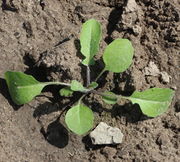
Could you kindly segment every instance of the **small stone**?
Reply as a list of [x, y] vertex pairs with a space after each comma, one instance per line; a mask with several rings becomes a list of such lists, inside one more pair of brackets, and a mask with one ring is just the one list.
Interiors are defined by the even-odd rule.
[[179, 121], [180, 119], [180, 112], [179, 112], [175, 114]]
[[118, 128], [113, 127], [109, 126], [105, 123], [104, 122], [100, 122], [98, 126], [90, 133], [90, 137], [92, 141], [92, 143], [96, 145], [109, 144], [117, 144], [122, 143], [123, 135], [120, 129]]
[[138, 25], [134, 25], [132, 28], [135, 35], [140, 35], [142, 31], [141, 27]]
[[178, 25], [177, 30], [178, 31], [180, 31], [180, 25]]
[[165, 134], [160, 134], [156, 141], [157, 144], [160, 145], [166, 145], [168, 143], [168, 139], [169, 139], [167, 135]]
[[21, 34], [19, 32], [15, 32], [14, 35], [17, 39], [20, 38]]
[[159, 76], [160, 72], [157, 66], [154, 62], [151, 61], [151, 63], [150, 61], [148, 67], [145, 67], [144, 71], [145, 75], [158, 76]]
[[161, 78], [164, 83], [169, 83], [170, 81], [171, 76], [170, 76], [164, 71], [159, 74], [161, 74]]
[[126, 8], [126, 12], [133, 12], [137, 10], [138, 8], [137, 4], [135, 0], [128, 0]]

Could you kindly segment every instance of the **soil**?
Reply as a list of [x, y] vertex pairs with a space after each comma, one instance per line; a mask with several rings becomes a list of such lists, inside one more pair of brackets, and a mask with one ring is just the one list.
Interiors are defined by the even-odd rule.
[[[180, 57], [179, 53], [180, 49], [180, 4], [178, 0], [133, 0], [91, 0], [87, 1], [83, 0], [30, 0], [26, 1], [18, 0], [2, 0], [0, 10], [0, 88], [0, 162], [84, 162], [88, 161], [97, 162], [117, 162], [121, 161], [146, 162], [180, 162], [180, 80], [179, 73]], [[121, 102], [113, 106], [105, 105], [99, 96], [91, 95], [83, 101], [94, 110], [95, 118], [95, 125], [102, 121], [112, 126], [120, 128], [124, 135], [123, 143], [118, 145], [96, 146], [92, 145], [88, 135], [84, 136], [78, 136], [68, 131], [64, 122], [64, 109], [75, 102], [79, 94], [74, 98], [63, 98], [58, 95], [58, 91], [61, 87], [50, 86], [45, 89], [42, 96], [37, 97], [28, 104], [21, 106], [17, 106], [11, 101], [4, 78], [4, 73], [8, 70], [21, 71], [32, 75], [40, 81], [48, 81], [59, 80], [65, 82], [70, 82], [73, 78], [85, 83], [85, 68], [81, 64], [82, 57], [79, 51], [79, 34], [82, 23], [91, 18], [95, 18], [102, 24], [103, 36], [99, 53], [96, 57], [96, 63], [94, 67], [91, 67], [91, 80], [95, 78], [103, 67], [101, 58], [104, 48], [113, 40], [117, 38], [127, 38], [131, 40], [135, 49], [133, 63], [129, 69], [121, 74], [105, 73], [99, 81], [101, 89], [111, 90], [119, 94], [129, 95], [135, 90], [144, 90], [151, 87], [167, 87], [175, 90], [176, 93], [168, 112], [156, 118], [148, 118], [143, 115], [137, 105]], [[146, 74], [145, 68], [149, 67], [151, 61], [160, 71], [167, 74], [168, 79], [164, 80], [161, 75]]]

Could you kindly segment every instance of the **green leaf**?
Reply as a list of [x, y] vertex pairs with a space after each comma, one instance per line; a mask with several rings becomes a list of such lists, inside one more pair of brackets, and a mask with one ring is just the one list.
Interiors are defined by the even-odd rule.
[[130, 100], [131, 100], [133, 104], [135, 103], [139, 104], [141, 109], [144, 114], [150, 117], [155, 117], [162, 114], [162, 113], [166, 112], [172, 100], [174, 93], [174, 91], [170, 89], [166, 88], [151, 88], [142, 92], [138, 92], [136, 91], [129, 97], [126, 98]]
[[60, 91], [59, 92], [61, 96], [69, 97], [72, 96], [73, 92], [69, 87], [67, 87], [60, 89]]
[[81, 52], [85, 57], [85, 58], [82, 63], [82, 64], [86, 65], [90, 65], [94, 63], [94, 62], [93, 58], [95, 54], [99, 51], [99, 44], [101, 37], [101, 26], [99, 22], [94, 19], [91, 19], [87, 21], [82, 25], [81, 35], [80, 33], [80, 38]]
[[76, 80], [72, 80], [71, 84], [71, 88], [70, 86], [71, 90], [75, 91], [79, 91], [84, 92], [88, 90], [88, 89], [85, 88], [81, 83]]
[[7, 83], [10, 94], [12, 99], [17, 105], [21, 105], [29, 102], [36, 96], [40, 94], [42, 90], [47, 84], [38, 82], [35, 78], [30, 75], [25, 74], [21, 72], [15, 72], [7, 71], [5, 74], [5, 79]]
[[98, 87], [98, 83], [94, 82], [93, 82], [87, 87], [90, 89], [94, 89]]
[[106, 102], [108, 104], [115, 104], [117, 101], [117, 96], [112, 92], [104, 92], [102, 96], [104, 102]]
[[79, 104], [75, 106], [68, 110], [68, 112], [67, 112], [65, 117], [65, 121], [69, 129], [75, 133], [79, 135], [82, 135], [88, 132], [93, 126], [93, 122], [94, 118], [92, 110], [86, 106], [82, 104]]
[[105, 69], [110, 71], [112, 72], [119, 73], [124, 71], [131, 65], [133, 56], [134, 50], [131, 43], [128, 39], [117, 39], [115, 40], [107, 46], [103, 55], [103, 60], [105, 64]]

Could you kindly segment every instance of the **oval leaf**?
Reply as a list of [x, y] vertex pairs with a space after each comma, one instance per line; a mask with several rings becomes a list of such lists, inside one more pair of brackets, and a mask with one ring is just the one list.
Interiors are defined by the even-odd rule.
[[73, 92], [69, 87], [67, 87], [60, 89], [60, 91], [59, 92], [61, 96], [69, 97], [72, 96]]
[[142, 92], [138, 92], [136, 91], [129, 97], [127, 97], [128, 99], [132, 101], [133, 105], [135, 103], [139, 104], [141, 109], [144, 114], [150, 117], [155, 117], [162, 114], [162, 113], [166, 112], [172, 100], [174, 93], [174, 91], [170, 89], [166, 88], [151, 88]]
[[103, 55], [103, 60], [105, 64], [105, 69], [109, 71], [117, 73], [125, 71], [130, 65], [132, 62], [132, 61], [134, 50], [131, 43], [128, 39], [117, 39], [115, 40], [107, 46]]
[[71, 84], [71, 88], [70, 86], [71, 90], [75, 91], [79, 91], [84, 92], [88, 90], [89, 89], [87, 89], [84, 87], [83, 86], [81, 83], [76, 80], [72, 80]]
[[106, 102], [108, 104], [115, 104], [117, 101], [117, 96], [112, 92], [104, 92], [102, 97], [104, 102]]
[[94, 119], [92, 110], [86, 106], [82, 104], [79, 104], [75, 106], [68, 110], [68, 112], [67, 112], [65, 117], [65, 121], [69, 129], [75, 133], [79, 135], [82, 135], [88, 132], [93, 126], [93, 121]]
[[47, 84], [38, 82], [35, 78], [30, 75], [25, 74], [21, 72], [15, 72], [7, 71], [5, 74], [5, 79], [8, 86], [9, 91], [12, 99], [17, 105], [21, 105], [29, 102], [36, 96], [40, 94], [42, 90]]
[[85, 58], [82, 63], [85, 65], [90, 65], [94, 63], [94, 62], [93, 58], [95, 54], [99, 51], [99, 44], [101, 37], [101, 26], [99, 22], [93, 19], [91, 19], [87, 21], [82, 25], [81, 35], [80, 33], [80, 38], [81, 52], [85, 57]]

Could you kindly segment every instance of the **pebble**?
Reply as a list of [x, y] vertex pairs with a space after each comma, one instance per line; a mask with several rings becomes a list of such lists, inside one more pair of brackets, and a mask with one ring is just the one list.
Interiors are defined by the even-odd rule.
[[180, 112], [179, 112], [175, 114], [179, 121], [180, 119]]
[[171, 76], [166, 72], [164, 71], [160, 72], [160, 71], [155, 63], [151, 61], [147, 67], [145, 67], [144, 71], [145, 75], [154, 76], [160, 76], [163, 83], [169, 83], [170, 81]]
[[170, 76], [164, 71], [159, 74], [161, 74], [161, 78], [164, 83], [169, 83], [170, 81], [171, 76]]
[[134, 25], [132, 28], [135, 35], [140, 35], [142, 31], [142, 28], [138, 25]]
[[126, 8], [126, 12], [133, 12], [137, 10], [138, 8], [137, 4], [135, 0], [128, 0]]
[[157, 66], [154, 62], [150, 61], [148, 67], [145, 67], [144, 71], [145, 75], [157, 76], [161, 73], [160, 72]]

